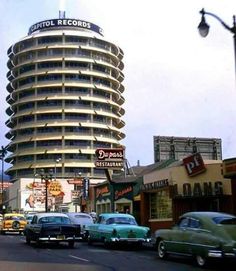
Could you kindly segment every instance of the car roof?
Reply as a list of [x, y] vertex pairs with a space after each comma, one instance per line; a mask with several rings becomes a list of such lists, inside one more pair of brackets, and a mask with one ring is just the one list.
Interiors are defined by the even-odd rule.
[[37, 216], [38, 218], [47, 217], [51, 217], [56, 216], [59, 217], [57, 216], [64, 217], [68, 218], [68, 216], [66, 214], [62, 213], [57, 213], [53, 212], [51, 213], [47, 212], [49, 213], [38, 213], [34, 215]]
[[91, 215], [87, 213], [81, 212], [69, 212], [64, 214], [66, 214], [66, 215], [74, 217], [74, 216], [78, 215], [79, 216], [80, 215], [84, 217], [87, 216], [85, 217], [91, 218]]
[[196, 212], [188, 212], [182, 215], [181, 217], [191, 216], [194, 217], [200, 217], [204, 218], [202, 217], [213, 218], [218, 216], [231, 217], [235, 217], [234, 215], [226, 213], [220, 212], [215, 212], [203, 211], [200, 211]]
[[24, 217], [24, 214], [14, 213], [8, 213], [4, 214], [4, 217], [11, 216], [19, 216]]
[[127, 217], [134, 218], [132, 215], [123, 213], [102, 213], [98, 216], [104, 216], [105, 218], [116, 217]]

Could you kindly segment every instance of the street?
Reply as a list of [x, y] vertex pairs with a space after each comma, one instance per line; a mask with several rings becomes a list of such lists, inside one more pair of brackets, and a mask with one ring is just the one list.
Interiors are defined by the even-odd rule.
[[109, 270], [115, 271], [132, 270], [143, 271], [148, 270], [173, 271], [222, 270], [232, 271], [236, 268], [231, 268], [222, 264], [212, 266], [208, 269], [200, 269], [192, 264], [191, 260], [182, 258], [173, 257], [165, 261], [158, 259], [155, 251], [149, 247], [145, 247], [141, 249], [127, 248], [109, 249], [105, 249], [103, 244], [95, 244], [89, 247], [86, 243], [80, 242], [76, 244], [74, 249], [69, 249], [67, 244], [56, 245], [48, 244], [44, 244], [40, 247], [38, 247], [33, 244], [30, 246], [26, 245], [24, 235], [7, 234], [5, 235], [0, 235], [0, 271], [47, 271], [51, 270], [62, 271], [70, 271], [79, 270], [81, 271], [100, 270], [104, 271]]

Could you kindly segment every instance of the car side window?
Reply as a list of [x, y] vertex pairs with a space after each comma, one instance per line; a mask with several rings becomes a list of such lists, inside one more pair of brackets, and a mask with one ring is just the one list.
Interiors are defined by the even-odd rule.
[[37, 222], [37, 216], [34, 216], [31, 222], [31, 224], [36, 224]]
[[189, 223], [190, 221], [189, 226], [191, 228], [200, 228], [201, 226], [200, 221], [196, 219], [192, 218], [190, 218], [190, 219]]
[[99, 225], [101, 222], [102, 216], [99, 216], [97, 222]]
[[179, 223], [179, 228], [184, 228], [188, 227], [189, 222], [188, 218], [182, 218]]
[[114, 224], [115, 223], [115, 219], [113, 218], [109, 218], [106, 222], [106, 224]]

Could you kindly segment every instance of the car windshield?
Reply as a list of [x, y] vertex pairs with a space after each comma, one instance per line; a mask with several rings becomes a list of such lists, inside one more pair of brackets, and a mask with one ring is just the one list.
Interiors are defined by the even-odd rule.
[[69, 216], [70, 218], [73, 223], [82, 223], [86, 224], [87, 223], [93, 223], [93, 221], [92, 217], [91, 217], [87, 215], [79, 214], [80, 215], [70, 216]]
[[71, 224], [70, 220], [68, 219], [70, 218], [58, 216], [49, 216], [47, 217], [43, 217], [39, 219], [38, 223], [41, 224], [49, 223], [62, 224]]
[[5, 220], [12, 220], [25, 221], [26, 220], [25, 217], [17, 216], [16, 216], [12, 215], [14, 216], [9, 216], [5, 217]]
[[113, 218], [109, 218], [106, 222], [106, 224], [122, 224], [137, 225], [137, 224], [134, 218], [126, 217], [111, 217]]
[[222, 217], [217, 217], [213, 218], [213, 220], [216, 224], [231, 225], [236, 225], [236, 217], [228, 217], [220, 216]]

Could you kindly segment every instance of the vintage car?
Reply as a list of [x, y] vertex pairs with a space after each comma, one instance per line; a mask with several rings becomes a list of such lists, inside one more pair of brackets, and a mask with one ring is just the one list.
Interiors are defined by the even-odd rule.
[[30, 224], [26, 225], [24, 232], [27, 244], [30, 244], [32, 240], [38, 245], [44, 242], [64, 243], [68, 243], [69, 247], [73, 248], [76, 240], [80, 238], [80, 228], [73, 225], [67, 215], [62, 213], [39, 213], [35, 214]]
[[27, 222], [23, 214], [13, 213], [6, 213], [3, 217], [3, 219], [1, 223], [0, 224], [0, 230], [1, 234], [5, 234], [7, 232], [15, 233], [19, 233], [19, 234], [23, 233], [25, 226], [27, 223]]
[[86, 230], [87, 226], [93, 224], [94, 224], [93, 218], [92, 218], [90, 214], [81, 212], [68, 212], [70, 213], [66, 213], [66, 214], [69, 218], [72, 224], [80, 227], [81, 237], [82, 240], [86, 240], [87, 239]]
[[141, 246], [145, 242], [151, 242], [151, 233], [149, 227], [138, 226], [136, 221], [134, 217], [129, 214], [115, 213], [103, 213], [98, 216], [98, 219], [96, 223], [87, 226], [87, 236], [88, 244], [91, 244], [93, 242], [103, 242], [107, 246], [112, 244], [123, 243], [134, 243]]
[[221, 259], [232, 258], [236, 259], [236, 216], [229, 214], [217, 212], [188, 212], [181, 216], [178, 223], [171, 229], [162, 229], [155, 231], [155, 243], [158, 253], [159, 258], [164, 259], [170, 254], [175, 254], [194, 257], [198, 266], [203, 267], [212, 259]]

